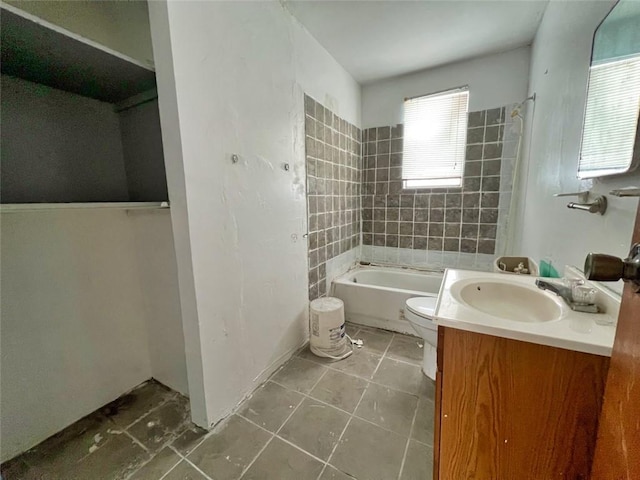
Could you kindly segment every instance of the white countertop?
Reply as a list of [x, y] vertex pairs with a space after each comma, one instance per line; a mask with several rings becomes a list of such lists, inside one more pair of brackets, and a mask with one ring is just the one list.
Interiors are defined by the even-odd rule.
[[[437, 325], [533, 343], [610, 357], [615, 335], [615, 324], [606, 326], [595, 324], [595, 317], [617, 320], [620, 298], [596, 283], [588, 283], [597, 290], [596, 303], [604, 308], [605, 312], [596, 314], [575, 312], [557, 296], [550, 292], [539, 290], [535, 285], [536, 278], [528, 275], [509, 275], [509, 274], [446, 269], [435, 312], [435, 321]], [[455, 296], [453, 292], [462, 284], [484, 280], [514, 284], [531, 287], [552, 298], [562, 309], [560, 319], [542, 322], [526, 322], [505, 319], [477, 310]], [[555, 283], [560, 283], [561, 279], [548, 279], [543, 279]]]

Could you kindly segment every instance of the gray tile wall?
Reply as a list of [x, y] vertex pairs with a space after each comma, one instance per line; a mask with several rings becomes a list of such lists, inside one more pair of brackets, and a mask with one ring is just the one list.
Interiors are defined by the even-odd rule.
[[495, 254], [500, 194], [501, 162], [505, 122], [505, 107], [469, 113], [465, 168], [462, 188], [416, 189], [403, 189], [401, 177], [403, 134], [403, 125], [370, 128], [363, 131], [363, 176], [362, 216], [363, 244], [368, 245], [454, 252]]
[[312, 300], [326, 294], [326, 261], [360, 245], [360, 208], [362, 159], [361, 150], [361, 130], [338, 116], [310, 97], [305, 95], [304, 99], [308, 228], [309, 280], [309, 299]]

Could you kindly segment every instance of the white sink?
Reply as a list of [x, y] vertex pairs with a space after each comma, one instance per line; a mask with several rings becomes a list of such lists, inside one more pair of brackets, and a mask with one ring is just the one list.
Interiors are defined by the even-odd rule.
[[[535, 284], [537, 278], [529, 275], [510, 275], [502, 273], [447, 269], [444, 276], [433, 320], [439, 326], [566, 349], [592, 354], [610, 356], [615, 334], [615, 325], [602, 325], [595, 323], [596, 319], [614, 323], [620, 309], [620, 298], [596, 282], [585, 282], [597, 291], [596, 301], [606, 313], [594, 314], [573, 311], [555, 294], [541, 290]], [[572, 267], [566, 267], [569, 278], [580, 278], [580, 272]]]
[[480, 279], [468, 283], [452, 292], [457, 299], [469, 307], [493, 316], [508, 320], [533, 323], [554, 321], [561, 318], [563, 311], [561, 298], [557, 299], [537, 288], [526, 285], [486, 279]]

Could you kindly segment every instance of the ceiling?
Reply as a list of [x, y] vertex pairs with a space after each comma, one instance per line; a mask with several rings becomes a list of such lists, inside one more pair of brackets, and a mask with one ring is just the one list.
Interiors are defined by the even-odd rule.
[[490, 1], [486, 0], [464, 1], [405, 1], [397, 0], [375, 1], [355, 1], [285, 0], [286, 7], [350, 74], [360, 83], [366, 84], [380, 79], [404, 74], [488, 54], [500, 52], [531, 44], [547, 4], [547, 0], [529, 1]]

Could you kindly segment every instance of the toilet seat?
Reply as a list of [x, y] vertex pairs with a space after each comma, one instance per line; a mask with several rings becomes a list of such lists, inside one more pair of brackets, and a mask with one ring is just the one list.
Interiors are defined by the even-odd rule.
[[433, 322], [437, 301], [437, 297], [415, 297], [407, 300], [406, 305], [405, 315], [409, 321], [412, 321], [419, 325], [436, 331], [436, 326]]

